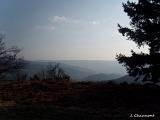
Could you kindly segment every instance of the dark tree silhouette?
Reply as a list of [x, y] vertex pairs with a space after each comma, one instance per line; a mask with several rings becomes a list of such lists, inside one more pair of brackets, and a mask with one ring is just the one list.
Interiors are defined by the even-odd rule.
[[2, 77], [9, 73], [15, 72], [16, 71], [20, 69], [24, 69], [28, 67], [28, 63], [24, 60], [22, 56], [18, 56], [18, 53], [22, 50], [18, 48], [19, 47], [13, 46], [10, 48], [6, 48], [4, 43], [2, 41], [5, 37], [4, 35], [0, 34], [0, 76], [2, 80]]
[[141, 46], [147, 45], [149, 48], [149, 54], [141, 52], [142, 53], [135, 53], [132, 49], [131, 51], [132, 55], [128, 57], [122, 54], [116, 55], [116, 58], [120, 64], [123, 64], [126, 68], [126, 69], [130, 76], [136, 77], [135, 81], [136, 81], [141, 77], [139, 76], [144, 76], [142, 81], [144, 82], [146, 81], [150, 81], [154, 83], [160, 82], [160, 0], [138, 0], [138, 2], [131, 2], [127, 1], [127, 4], [123, 3], [124, 13], [125, 11], [130, 18], [131, 20], [129, 25], [133, 28], [123, 27], [118, 24], [119, 30], [118, 28], [119, 31], [122, 35], [127, 37], [127, 40], [131, 40], [135, 42], [136, 43], [138, 48], [143, 47]]
[[30, 80], [33, 81], [39, 81], [40, 79], [38, 75], [36, 74], [32, 77], [30, 77]]
[[22, 81], [27, 80], [27, 74], [25, 73], [21, 70], [19, 70], [12, 72], [11, 75], [12, 76], [14, 80]]

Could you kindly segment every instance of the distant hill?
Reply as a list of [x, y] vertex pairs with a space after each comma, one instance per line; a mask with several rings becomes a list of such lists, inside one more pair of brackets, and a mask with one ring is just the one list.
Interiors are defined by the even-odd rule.
[[[128, 83], [133, 83], [135, 78], [136, 77], [128, 76], [130, 75], [126, 75], [124, 76], [114, 80], [115, 81], [119, 83], [122, 82], [126, 81]], [[142, 83], [142, 77], [136, 82]]]
[[86, 81], [87, 80], [96, 81], [103, 80], [101, 81], [108, 80], [116, 79], [120, 77], [121, 77], [121, 75], [111, 74], [107, 74], [109, 75], [102, 73], [98, 74], [90, 75], [81, 79], [78, 80], [83, 81], [83, 80]]
[[[65, 70], [65, 73], [69, 75], [71, 75], [69, 76], [73, 79], [79, 79], [89, 75], [97, 73], [95, 71], [90, 69], [78, 67], [76, 66], [72, 66], [61, 63], [60, 62], [60, 67]], [[28, 76], [32, 76], [37, 73], [37, 72], [40, 68], [41, 67], [43, 66], [44, 68], [50, 63], [48, 62], [44, 62], [38, 61], [39, 62], [33, 61], [29, 61], [29, 67], [27, 69], [23, 70], [24, 72], [28, 74]], [[57, 62], [50, 62], [51, 64], [53, 65], [59, 63]]]
[[[69, 76], [70, 74], [71, 79], [78, 80], [82, 79], [83, 77], [83, 80], [88, 80], [88, 78], [92, 79], [93, 80], [103, 80], [116, 79], [126, 74], [125, 68], [116, 61], [112, 61], [96, 60], [37, 60], [35, 61], [27, 61], [29, 62], [29, 66], [28, 68], [23, 70], [24, 72], [28, 74], [28, 78], [32, 76], [37, 73], [37, 72], [40, 68], [42, 66], [45, 68], [48, 64], [49, 63], [53, 64], [60, 63], [60, 67], [65, 70], [65, 74], [66, 72]], [[98, 74], [100, 73], [105, 73], [103, 74]], [[12, 79], [11, 77], [10, 79]]]
[[97, 73], [113, 74], [115, 74], [122, 75], [122, 76], [127, 74], [127, 73], [124, 66], [123, 66], [116, 61], [112, 61], [98, 60], [37, 60], [34, 62], [56, 62], [63, 63], [70, 66], [77, 66], [82, 68], [86, 68], [92, 70], [93, 70]]
[[[134, 78], [135, 79], [136, 78], [128, 75], [126, 75], [124, 76], [114, 80], [115, 81], [118, 83], [124, 82], [125, 81], [130, 84], [131, 83], [135, 83]], [[145, 82], [142, 82], [143, 76], [140, 77], [140, 78], [136, 83], [144, 84], [147, 83], [153, 83], [149, 81]], [[160, 83], [155, 83], [158, 85], [160, 85]]]

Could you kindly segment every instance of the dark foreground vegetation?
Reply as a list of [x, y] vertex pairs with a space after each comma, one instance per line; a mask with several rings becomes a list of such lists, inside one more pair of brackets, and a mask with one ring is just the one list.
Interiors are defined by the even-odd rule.
[[[143, 120], [152, 119], [160, 120], [160, 87], [156, 86], [133, 84], [128, 85], [127, 83], [116, 84], [112, 81], [108, 82], [78, 82], [67, 80], [48, 80], [44, 81], [25, 81], [21, 82], [15, 81], [6, 82], [0, 81], [0, 120], [65, 120], [89, 120], [87, 119], [93, 120], [126, 119], [126, 120], [131, 119], [139, 119]], [[144, 117], [138, 118], [136, 117], [130, 118], [131, 114], [148, 115], [155, 115], [155, 117]]]

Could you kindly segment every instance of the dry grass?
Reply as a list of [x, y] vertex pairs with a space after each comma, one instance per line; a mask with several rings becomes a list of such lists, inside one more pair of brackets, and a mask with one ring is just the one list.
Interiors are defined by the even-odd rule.
[[8, 82], [0, 82], [0, 120], [10, 119], [15, 120], [20, 119], [18, 120], [31, 119], [35, 120], [44, 119], [76, 119], [81, 120], [81, 119], [85, 120], [92, 119], [99, 120], [99, 119], [103, 120], [110, 119], [129, 119], [130, 114], [154, 114], [157, 116], [153, 119], [160, 119], [160, 87], [154, 87], [150, 88], [149, 86], [137, 85], [133, 84], [129, 85], [125, 83], [117, 84], [111, 81], [109, 82], [92, 82], [90, 81], [86, 82], [82, 82], [68, 81], [64, 80], [54, 81], [47, 80], [45, 81], [26, 81], [20, 82], [16, 81]]

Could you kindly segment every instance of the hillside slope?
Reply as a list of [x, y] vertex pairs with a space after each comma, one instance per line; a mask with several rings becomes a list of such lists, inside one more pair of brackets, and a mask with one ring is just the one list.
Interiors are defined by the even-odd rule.
[[[19, 82], [15, 81], [9, 82], [0, 82], [0, 120], [24, 120], [24, 118], [27, 120], [54, 120], [52, 119], [59, 120], [63, 119], [70, 120], [97, 120], [116, 119], [129, 120], [131, 115], [137, 114], [142, 115], [154, 115], [155, 120], [160, 120], [160, 87], [154, 87], [139, 85], [131, 84], [133, 85], [123, 84], [116, 84], [112, 82], [80, 82], [61, 80], [55, 81], [51, 81], [37, 81]], [[148, 120], [147, 116], [144, 120]], [[137, 120], [137, 117], [132, 119]]]
[[84, 81], [88, 80], [95, 81], [104, 81], [109, 80], [116, 79], [120, 77], [121, 77], [121, 75], [111, 74], [106, 74], [102, 73], [98, 74], [90, 75], [79, 80], [83, 81], [84, 79]]

